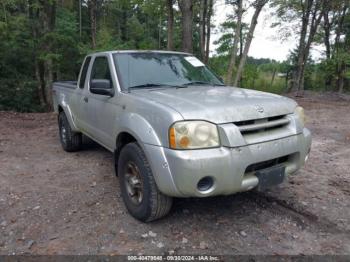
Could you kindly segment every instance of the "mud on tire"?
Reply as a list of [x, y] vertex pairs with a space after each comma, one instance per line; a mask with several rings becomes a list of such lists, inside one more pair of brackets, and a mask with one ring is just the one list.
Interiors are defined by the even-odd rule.
[[124, 202], [130, 214], [137, 219], [144, 222], [149, 222], [160, 218], [168, 214], [172, 205], [172, 198], [161, 193], [158, 188], [154, 179], [151, 168], [143, 151], [137, 143], [130, 143], [122, 148], [118, 162], [118, 174], [122, 196]]

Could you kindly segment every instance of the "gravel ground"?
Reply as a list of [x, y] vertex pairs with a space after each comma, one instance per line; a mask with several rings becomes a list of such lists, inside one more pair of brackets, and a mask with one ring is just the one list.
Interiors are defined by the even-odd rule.
[[127, 212], [121, 199], [118, 182], [114, 174], [112, 154], [94, 143], [86, 143], [84, 150], [77, 153], [67, 153], [62, 150], [59, 141], [55, 114], [23, 114], [0, 111], [0, 254], [187, 254], [350, 254], [350, 98], [345, 96], [308, 94], [297, 102], [305, 107], [308, 118], [308, 126], [313, 134], [312, 154], [305, 168], [282, 185], [264, 193], [250, 192], [230, 196], [204, 199], [177, 199], [169, 216], [159, 221], [147, 224], [136, 221]]

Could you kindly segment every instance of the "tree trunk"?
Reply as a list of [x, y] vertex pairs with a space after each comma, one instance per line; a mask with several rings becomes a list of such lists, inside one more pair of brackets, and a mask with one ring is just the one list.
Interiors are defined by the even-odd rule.
[[185, 53], [186, 52], [192, 53], [193, 49], [192, 31], [193, 11], [193, 0], [179, 0], [179, 5], [182, 16], [182, 49]]
[[213, 12], [213, 0], [209, 0], [208, 8], [207, 19], [207, 23], [206, 28], [207, 26], [206, 30], [207, 28], [206, 37], [206, 41], [205, 54], [204, 63], [208, 63], [209, 59], [210, 50], [210, 46], [211, 30], [211, 19]]
[[338, 93], [343, 93], [344, 88], [344, 84], [345, 80], [344, 79], [344, 75], [346, 70], [346, 66], [344, 61], [342, 61], [338, 75], [338, 83], [337, 81], [338, 87]]
[[37, 84], [37, 93], [39, 98], [40, 106], [44, 108], [44, 107], [48, 107], [47, 106], [46, 96], [44, 91], [45, 87], [44, 84], [44, 80], [42, 76], [42, 74], [44, 70], [41, 68], [40, 67], [40, 63], [36, 58], [35, 67], [35, 76], [38, 83]]
[[82, 0], [79, 0], [79, 34], [81, 40], [82, 37]]
[[34, 6], [32, 0], [28, 0], [28, 15], [31, 27], [31, 31], [34, 42], [33, 40], [34, 46], [33, 61], [35, 61], [35, 65], [34, 72], [37, 83], [37, 95], [39, 99], [40, 106], [44, 108], [47, 104], [45, 98], [43, 80], [41, 76], [41, 72], [43, 72], [42, 68], [40, 68], [40, 60], [39, 62], [37, 51], [38, 53], [38, 46], [37, 46], [39, 31], [38, 33], [37, 23], [34, 21], [38, 20], [38, 14], [39, 13], [34, 10]]
[[90, 0], [88, 4], [89, 4], [90, 17], [91, 29], [91, 39], [92, 49], [94, 49], [96, 48], [96, 44], [97, 26], [97, 0]]
[[47, 109], [50, 111], [54, 110], [53, 109], [53, 104], [52, 91], [51, 87], [53, 82], [53, 64], [52, 59], [46, 59], [48, 60], [44, 62], [45, 71], [44, 72], [45, 91], [45, 95], [47, 104]]
[[297, 69], [295, 75], [295, 77], [292, 82], [292, 90], [299, 90], [300, 86], [299, 85], [301, 80], [302, 74], [302, 68], [305, 62], [304, 59], [305, 45], [305, 41], [307, 33], [307, 31], [309, 23], [309, 19], [311, 11], [313, 0], [306, 0], [307, 4], [303, 3], [302, 4], [303, 13], [302, 16], [302, 25], [299, 42], [298, 50]]
[[237, 5], [237, 22], [236, 26], [234, 39], [229, 66], [226, 77], [226, 84], [231, 86], [232, 82], [232, 78], [233, 70], [235, 69], [236, 65], [236, 60], [238, 48], [238, 46], [241, 36], [241, 25], [242, 21], [243, 5], [243, 0], [238, 0]]
[[240, 32], [240, 41], [239, 39], [240, 43], [239, 54], [239, 59], [242, 57], [244, 44], [243, 41], [244, 43], [243, 34], [243, 28], [241, 25]]
[[289, 89], [288, 82], [289, 84], [289, 78], [290, 72], [289, 69], [286, 73], [285, 84], [285, 89], [287, 93]]
[[[40, 105], [45, 107], [49, 110], [53, 109], [51, 87], [53, 79], [53, 62], [50, 56], [52, 52], [52, 44], [51, 40], [46, 38], [47, 35], [54, 31], [56, 19], [56, 1], [45, 1], [41, 0], [37, 2], [32, 1], [28, 1], [28, 14], [31, 22], [33, 39], [35, 39], [34, 44], [36, 45], [34, 49], [33, 59], [35, 62], [34, 72], [37, 80], [37, 89]], [[44, 56], [46, 58], [41, 58], [40, 56]]]
[[275, 79], [277, 68], [274, 68], [271, 80], [270, 86], [272, 87], [273, 84]]
[[[335, 41], [335, 53], [337, 61], [336, 67], [337, 79], [336, 83], [337, 85], [337, 89], [339, 93], [342, 93], [344, 88], [344, 75], [346, 68], [345, 62], [344, 59], [340, 59], [339, 54], [339, 49], [341, 44], [340, 41], [340, 36], [343, 29], [344, 22], [347, 10], [349, 6], [349, 2], [345, 2], [343, 7], [339, 15], [337, 26]], [[346, 48], [345, 46], [342, 48]]]
[[[298, 74], [299, 72], [297, 85], [298, 87], [297, 96], [302, 96], [304, 91], [304, 79], [305, 69], [308, 57], [309, 57], [309, 52], [315, 35], [317, 31], [318, 26], [320, 23], [323, 16], [324, 9], [321, 7], [322, 1], [320, 0], [315, 6], [313, 11], [309, 33], [307, 41], [302, 52], [302, 63], [300, 64]], [[319, 10], [319, 14], [317, 14], [318, 12]]]
[[121, 9], [120, 23], [119, 26], [120, 26], [121, 38], [122, 41], [127, 41], [129, 40], [128, 27], [127, 29], [128, 13], [128, 9], [124, 6], [122, 6]]
[[[44, 82], [45, 98], [47, 105], [47, 109], [51, 111], [53, 108], [52, 92], [51, 87], [53, 80], [53, 63], [52, 59], [49, 55], [43, 62], [44, 68]], [[54, 31], [55, 27], [56, 19], [56, 1], [43, 1], [43, 13], [42, 15], [44, 34], [48, 34]], [[50, 54], [52, 51], [52, 44], [49, 39], [44, 45], [43, 50], [46, 54]]]
[[324, 35], [324, 42], [326, 49], [326, 58], [329, 59], [331, 58], [331, 50], [330, 37], [330, 33], [331, 27], [329, 19], [329, 10], [326, 10], [328, 11], [324, 13]]
[[340, 42], [340, 37], [343, 27], [345, 17], [348, 6], [348, 5], [345, 1], [345, 3], [341, 11], [339, 11], [339, 15], [337, 23], [336, 35], [335, 39], [336, 51], [338, 51], [338, 47]]
[[169, 50], [173, 50], [174, 48], [173, 39], [174, 21], [174, 15], [173, 4], [173, 0], [167, 0], [168, 21], [167, 26], [167, 49]]
[[207, 0], [200, 0], [200, 20], [199, 27], [200, 43], [200, 49], [201, 57], [204, 61], [205, 57], [206, 37], [206, 28], [207, 10]]
[[162, 14], [160, 14], [159, 18], [158, 33], [158, 47], [159, 51], [161, 49], [162, 41]]
[[[328, 6], [327, 5], [327, 9], [324, 13], [324, 27], [323, 25], [324, 31], [324, 42], [326, 49], [326, 56], [327, 60], [330, 60], [331, 58], [331, 47], [330, 40], [331, 28], [331, 24], [329, 18], [329, 13], [330, 11]], [[326, 89], [330, 89], [332, 81], [332, 75], [327, 75], [327, 76], [325, 80], [325, 85]]]
[[249, 50], [253, 37], [258, 18], [262, 9], [268, 1], [269, 0], [258, 0], [256, 4], [256, 6], [255, 11], [251, 20], [250, 26], [246, 41], [243, 52], [235, 78], [234, 82], [234, 86], [238, 86], [238, 83], [242, 75], [243, 71], [246, 61]]

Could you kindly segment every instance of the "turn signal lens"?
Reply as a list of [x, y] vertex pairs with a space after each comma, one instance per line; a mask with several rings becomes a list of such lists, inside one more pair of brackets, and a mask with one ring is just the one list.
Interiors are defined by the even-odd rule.
[[169, 133], [170, 147], [172, 148], [176, 148], [175, 134], [175, 130], [172, 126], [172, 128], [170, 128]]

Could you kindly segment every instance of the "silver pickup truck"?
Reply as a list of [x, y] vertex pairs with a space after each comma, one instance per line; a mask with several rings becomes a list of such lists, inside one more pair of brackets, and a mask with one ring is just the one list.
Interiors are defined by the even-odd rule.
[[190, 54], [175, 52], [151, 51], [113, 51], [92, 54], [86, 57], [77, 82], [57, 82], [53, 84], [54, 107], [58, 115], [60, 138], [64, 150], [70, 152], [80, 150], [83, 133], [110, 151], [114, 153], [116, 173], [119, 178], [123, 200], [130, 214], [141, 221], [151, 221], [166, 215], [170, 210], [173, 197], [206, 197], [218, 195], [227, 195], [252, 189], [261, 190], [282, 183], [287, 176], [295, 174], [304, 164], [309, 155], [311, 143], [311, 133], [304, 127], [305, 118], [303, 109], [289, 98], [272, 94], [227, 86], [199, 60]]

